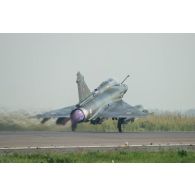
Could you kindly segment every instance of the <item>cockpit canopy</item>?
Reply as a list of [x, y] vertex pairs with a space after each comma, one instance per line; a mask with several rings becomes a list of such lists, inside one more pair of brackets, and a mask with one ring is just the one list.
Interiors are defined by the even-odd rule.
[[111, 79], [105, 80], [107, 81], [102, 82], [98, 88], [105, 88], [106, 87], [107, 88], [112, 86], [118, 83], [113, 79], [109, 78]]
[[115, 85], [119, 85], [115, 80], [110, 78], [110, 79], [107, 80], [103, 82], [99, 85], [99, 87], [94, 90], [96, 93], [100, 91], [102, 92], [103, 91]]

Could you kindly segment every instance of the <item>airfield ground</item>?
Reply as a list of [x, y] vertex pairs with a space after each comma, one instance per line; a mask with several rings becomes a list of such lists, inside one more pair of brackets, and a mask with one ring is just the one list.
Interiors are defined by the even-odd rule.
[[158, 132], [131, 132], [125, 133], [111, 132], [107, 133], [83, 132], [75, 132], [53, 131], [39, 131], [35, 130], [30, 131], [19, 130], [15, 131], [0, 131], [0, 149], [7, 148], [39, 148], [43, 147], [48, 148], [62, 147], [67, 148], [87, 148], [91, 147], [95, 148], [107, 147], [139, 146], [160, 146], [160, 145], [164, 146], [195, 145], [195, 131], [185, 132], [164, 132], [166, 131]]
[[141, 132], [121, 133], [113, 132], [105, 133], [83, 132], [75, 132], [53, 131], [49, 130], [41, 131], [33, 130], [29, 131], [19, 130], [14, 131], [0, 131], [0, 162], [195, 162], [195, 131], [185, 132]]

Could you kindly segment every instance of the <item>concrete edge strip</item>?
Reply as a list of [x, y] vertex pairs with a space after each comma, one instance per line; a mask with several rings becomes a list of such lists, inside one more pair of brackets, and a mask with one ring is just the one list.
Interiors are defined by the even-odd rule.
[[140, 147], [169, 147], [186, 146], [195, 146], [195, 144], [155, 144], [151, 145], [99, 145], [83, 146], [39, 146], [34, 146], [18, 147], [0, 147], [0, 150], [20, 150], [43, 149], [77, 149], [94, 148], [123, 148]]

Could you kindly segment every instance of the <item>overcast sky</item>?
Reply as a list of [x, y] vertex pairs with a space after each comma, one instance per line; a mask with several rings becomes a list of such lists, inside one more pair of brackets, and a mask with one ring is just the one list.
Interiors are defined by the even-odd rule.
[[58, 108], [78, 103], [78, 95], [76, 83], [76, 72], [79, 71], [83, 74], [90, 89], [94, 90], [104, 79], [113, 78], [121, 82], [126, 75], [130, 73], [131, 77], [126, 81], [129, 89], [124, 98], [125, 101], [132, 105], [141, 104], [146, 108], [152, 109], [169, 110], [183, 110], [191, 108], [195, 108], [195, 34], [0, 34], [0, 107], [15, 109], [39, 109]]

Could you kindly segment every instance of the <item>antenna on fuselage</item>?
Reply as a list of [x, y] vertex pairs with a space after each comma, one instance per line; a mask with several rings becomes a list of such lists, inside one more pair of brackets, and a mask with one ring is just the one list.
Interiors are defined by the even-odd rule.
[[123, 81], [120, 83], [123, 84], [125, 80], [129, 77], [131, 76], [129, 75], [127, 75]]

